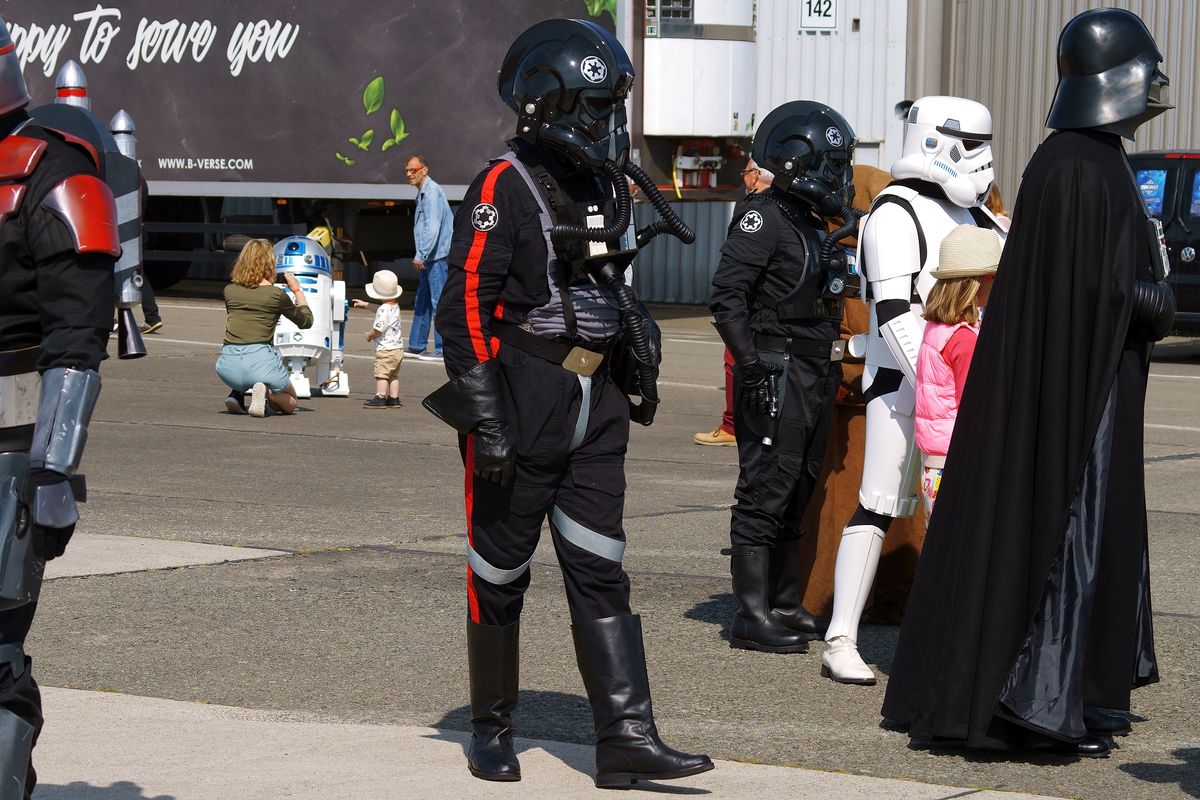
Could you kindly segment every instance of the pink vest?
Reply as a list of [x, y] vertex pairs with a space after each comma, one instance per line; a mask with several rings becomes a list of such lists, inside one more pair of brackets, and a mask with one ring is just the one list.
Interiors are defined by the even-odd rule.
[[952, 369], [941, 353], [953, 335], [960, 327], [967, 328], [977, 335], [980, 327], [961, 323], [952, 325], [927, 321], [917, 359], [917, 379], [915, 409], [915, 441], [921, 452], [927, 455], [947, 455], [958, 407], [955, 395], [955, 378]]

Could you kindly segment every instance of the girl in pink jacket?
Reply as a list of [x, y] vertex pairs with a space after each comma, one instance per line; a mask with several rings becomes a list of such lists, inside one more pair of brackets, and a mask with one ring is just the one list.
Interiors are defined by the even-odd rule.
[[993, 231], [969, 225], [959, 225], [941, 242], [938, 265], [930, 274], [938, 280], [925, 301], [924, 316], [926, 321], [922, 343], [918, 352], [916, 372], [915, 441], [924, 456], [924, 469], [922, 485], [927, 522], [933, 510], [956, 417], [977, 339], [982, 313], [1000, 257], [1000, 240]]

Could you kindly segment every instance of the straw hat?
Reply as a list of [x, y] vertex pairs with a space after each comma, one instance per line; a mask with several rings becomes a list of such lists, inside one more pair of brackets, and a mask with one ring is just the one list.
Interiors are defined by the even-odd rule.
[[999, 237], [992, 230], [964, 224], [956, 227], [942, 240], [939, 253], [939, 265], [929, 274], [936, 279], [948, 279], [970, 277], [979, 277], [995, 273], [1000, 259], [1001, 249]]
[[398, 278], [392, 270], [380, 270], [374, 274], [372, 282], [365, 287], [366, 294], [373, 299], [385, 301], [399, 298], [403, 290], [398, 284]]

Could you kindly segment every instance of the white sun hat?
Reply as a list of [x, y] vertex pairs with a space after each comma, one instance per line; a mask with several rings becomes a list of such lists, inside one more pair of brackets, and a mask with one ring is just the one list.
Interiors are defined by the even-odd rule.
[[398, 284], [398, 278], [392, 270], [380, 270], [374, 274], [372, 282], [365, 287], [366, 294], [373, 299], [385, 301], [399, 298], [404, 290]]
[[995, 273], [1001, 256], [1000, 240], [996, 233], [988, 229], [966, 224], [955, 227], [942, 241], [939, 250], [939, 265], [929, 274], [936, 279], [950, 279], [968, 277], [979, 277]]

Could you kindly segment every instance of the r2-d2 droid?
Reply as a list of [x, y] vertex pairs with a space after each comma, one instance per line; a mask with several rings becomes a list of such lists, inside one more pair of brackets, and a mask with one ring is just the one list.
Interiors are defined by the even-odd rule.
[[[293, 236], [282, 240], [274, 246], [277, 277], [288, 271], [295, 275], [313, 315], [313, 326], [303, 331], [284, 317], [279, 318], [274, 335], [274, 344], [289, 371], [290, 382], [299, 398], [308, 398], [314, 395], [347, 397], [349, 393], [348, 378], [343, 367], [344, 332], [348, 307], [344, 281], [333, 281], [330, 260], [319, 242], [304, 236]], [[316, 388], [312, 388], [306, 369], [315, 365]], [[281, 279], [276, 285], [287, 290]]]

